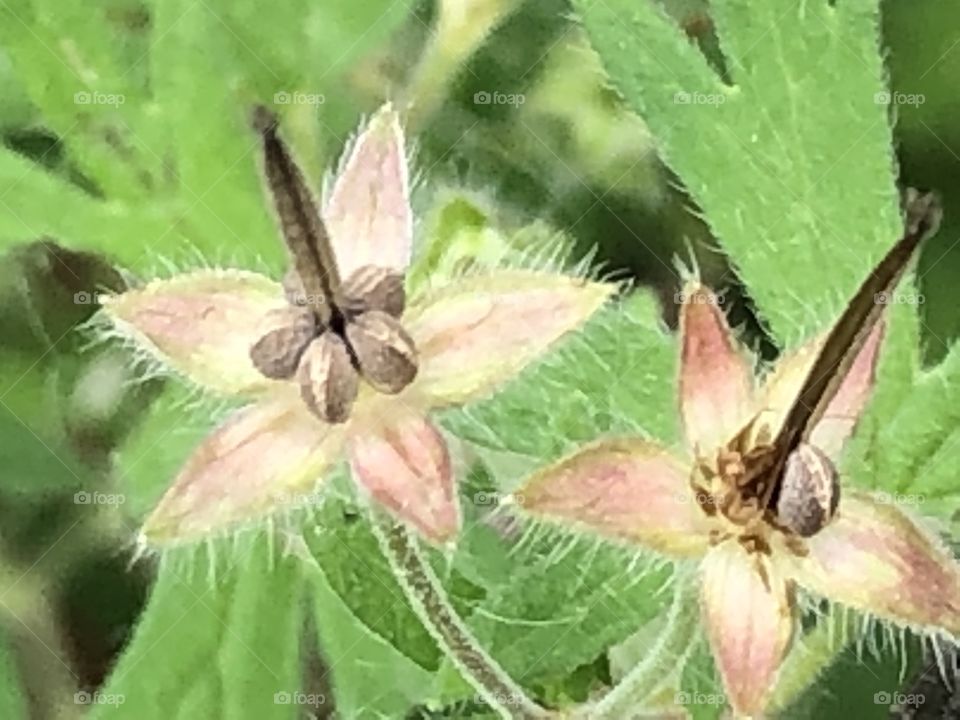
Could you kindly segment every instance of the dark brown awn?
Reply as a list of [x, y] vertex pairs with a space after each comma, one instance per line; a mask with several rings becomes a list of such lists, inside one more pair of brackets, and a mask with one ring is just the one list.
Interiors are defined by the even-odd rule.
[[938, 199], [931, 193], [921, 194], [911, 190], [904, 195], [905, 232], [864, 281], [828, 334], [794, 401], [785, 416], [783, 424], [772, 442], [750, 454], [749, 483], [761, 499], [761, 506], [771, 511], [778, 523], [802, 536], [812, 535], [822, 527], [836, 509], [839, 493], [835, 470], [823, 453], [807, 442], [864, 344], [881, 317], [885, 303], [901, 279], [920, 243], [937, 230], [942, 213]]

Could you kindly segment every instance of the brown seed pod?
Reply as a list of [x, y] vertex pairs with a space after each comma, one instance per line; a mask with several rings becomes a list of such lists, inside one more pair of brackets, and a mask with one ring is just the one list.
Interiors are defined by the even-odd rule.
[[415, 377], [418, 369], [416, 351], [412, 340], [396, 319], [382, 311], [371, 311], [360, 315], [347, 325], [346, 334], [364, 377], [373, 387], [384, 393], [395, 394], [404, 389]]
[[388, 269], [370, 265], [366, 265], [356, 270], [346, 281], [343, 286], [344, 310], [356, 314], [374, 310], [382, 311], [396, 318], [402, 315], [405, 305], [405, 291], [402, 275]]
[[310, 341], [316, 336], [317, 330], [316, 320], [311, 312], [289, 312], [290, 319], [283, 325], [267, 333], [250, 348], [250, 358], [257, 370], [270, 379], [278, 380], [291, 378], [297, 370], [301, 357]]
[[788, 457], [776, 509], [778, 520], [782, 526], [802, 537], [811, 537], [824, 528], [835, 514], [840, 494], [838, 474], [835, 467], [827, 455], [811, 444], [803, 443]]
[[341, 423], [347, 420], [358, 392], [359, 377], [352, 363], [348, 349], [342, 339], [332, 332], [326, 332], [309, 344], [302, 357], [298, 374], [302, 397], [310, 409], [322, 420], [329, 423]]

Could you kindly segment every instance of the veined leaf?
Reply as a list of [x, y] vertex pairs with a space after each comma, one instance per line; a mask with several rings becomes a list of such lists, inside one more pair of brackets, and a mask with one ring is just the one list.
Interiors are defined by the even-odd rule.
[[[101, 692], [105, 699], [122, 696], [122, 713], [141, 718], [220, 718], [234, 720], [261, 718], [294, 719], [302, 709], [285, 699], [301, 689], [298, 636], [303, 622], [303, 586], [297, 558], [274, 559], [269, 545], [260, 537], [248, 546], [236, 549], [233, 557], [221, 558], [215, 577], [207, 575], [207, 563], [218, 563], [204, 551], [198, 552], [188, 565], [167, 557], [163, 562], [147, 608], [133, 639]], [[114, 717], [115, 706], [99, 703], [91, 717]]]
[[667, 163], [678, 173], [724, 247], [774, 335], [789, 347], [812, 329], [828, 326], [869, 270], [900, 233], [883, 64], [878, 48], [878, 8], [876, 0], [852, 0], [838, 3], [816, 2], [721, 0], [710, 5], [725, 60], [719, 73], [655, 2], [577, 0], [575, 4], [614, 84], [648, 124]]

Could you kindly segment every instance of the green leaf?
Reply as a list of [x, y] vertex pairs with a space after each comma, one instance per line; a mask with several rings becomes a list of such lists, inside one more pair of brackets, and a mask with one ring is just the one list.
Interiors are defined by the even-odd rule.
[[624, 640], [663, 610], [670, 600], [668, 588], [671, 571], [663, 567], [650, 567], [649, 560], [631, 559], [629, 551], [591, 539], [576, 539], [555, 533], [528, 546], [514, 549], [511, 582], [493, 593], [477, 606], [469, 622], [481, 643], [517, 681], [531, 688], [559, 680], [600, 656], [611, 646]]
[[867, 271], [900, 233], [887, 107], [876, 99], [886, 89], [882, 59], [878, 50], [878, 9], [876, 0], [853, 0], [838, 3], [773, 0], [761, 4], [740, 0], [719, 0], [710, 4], [725, 62], [719, 73], [656, 3], [613, 0], [604, 2], [574, 1], [614, 84], [650, 126], [665, 160], [680, 176], [728, 253], [774, 335], [790, 346], [811, 329], [825, 327], [836, 317]]
[[349, 608], [330, 584], [323, 571], [318, 568], [316, 572], [309, 575], [321, 648], [329, 666], [338, 710], [342, 717], [362, 719], [367, 718], [403, 717], [412, 706], [425, 702], [432, 691], [433, 675], [371, 630]]
[[45, 175], [38, 165], [0, 149], [0, 244], [49, 234], [71, 247], [95, 248], [108, 252], [138, 273], [151, 272], [157, 255], [174, 258], [190, 248], [210, 262], [278, 262], [283, 252], [258, 179], [257, 138], [249, 127], [249, 113], [256, 102], [278, 103], [285, 112], [285, 129], [305, 149], [311, 174], [319, 187], [321, 148], [340, 148], [355, 124], [357, 100], [344, 80], [356, 62], [386, 37], [409, 12], [407, 4], [378, 0], [360, 5], [346, 0], [319, 5], [300, 0], [272, 9], [269, 23], [262, 22], [262, 6], [255, 1], [194, 3], [178, 0], [159, 0], [148, 8], [131, 0], [92, 9], [77, 4], [65, 9], [54, 0], [15, 0], [0, 7], [0, 39], [20, 79], [48, 125], [66, 146], [69, 163], [66, 174], [99, 196], [86, 198], [80, 190]]
[[91, 7], [78, 3], [61, 3], [56, 0], [15, 0], [0, 7], [0, 39], [10, 55], [18, 76], [41, 113], [46, 124], [69, 143], [69, 153], [79, 170], [113, 200], [134, 200], [146, 198], [162, 164], [162, 152], [138, 135], [146, 113], [148, 54], [145, 31], [150, 19], [144, 16], [146, 9], [131, 2]]
[[955, 345], [940, 365], [921, 374], [895, 414], [889, 416], [875, 443], [878, 459], [877, 464], [884, 472], [877, 485], [890, 492], [905, 495], [903, 501], [918, 505], [921, 511], [947, 518], [960, 510], [960, 492], [956, 480], [956, 469], [960, 453], [960, 345]]
[[513, 452], [545, 462], [601, 434], [641, 433], [669, 444], [679, 439], [675, 373], [677, 351], [674, 338], [663, 330], [655, 297], [639, 291], [621, 303], [601, 310], [582, 332], [565, 341], [561, 347], [488, 400], [446, 414], [442, 421], [451, 431], [483, 449]]
[[305, 533], [306, 542], [328, 585], [355, 617], [374, 633], [384, 639], [401, 654], [427, 671], [435, 671], [440, 663], [439, 650], [409, 605], [372, 531], [364, 509], [329, 495], [316, 515], [316, 526]]
[[[123, 697], [123, 713], [141, 718], [220, 718], [232, 720], [271, 718], [294, 720], [301, 709], [283, 701], [283, 694], [301, 691], [298, 637], [303, 622], [302, 581], [298, 558], [277, 559], [263, 537], [241, 545], [218, 562], [205, 548], [189, 557], [164, 557], [151, 597], [134, 637], [102, 692], [105, 697]], [[97, 705], [92, 717], [112, 717], [110, 705]], [[208, 565], [216, 570], [208, 576]]]
[[[821, 668], [815, 684], [776, 715], [791, 720], [818, 720], [822, 718], [863, 718], [867, 720], [886, 720], [892, 716], [893, 697], [896, 693], [902, 697], [915, 691], [904, 687], [904, 677], [920, 666], [920, 643], [914, 639], [902, 646], [885, 642], [880, 637], [881, 630], [877, 629], [860, 646], [848, 645], [833, 663]], [[936, 676], [937, 670], [932, 666], [926, 670], [932, 676]], [[927, 697], [931, 706], [937, 701], [932, 697]]]
[[5, 148], [0, 147], [0, 249], [49, 236], [69, 247], [106, 250], [116, 257], [127, 260], [143, 258], [144, 248], [139, 245], [139, 240], [152, 232], [159, 237], [164, 231], [175, 236], [177, 231], [149, 214], [132, 213], [128, 206], [106, 203], [91, 196], [37, 164]]

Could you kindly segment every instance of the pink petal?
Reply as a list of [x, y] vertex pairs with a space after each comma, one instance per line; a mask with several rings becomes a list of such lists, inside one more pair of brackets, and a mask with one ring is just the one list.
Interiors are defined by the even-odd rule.
[[[837, 460], [844, 444], [852, 433], [870, 397], [873, 388], [878, 357], [885, 330], [885, 323], [881, 320], [874, 328], [847, 373], [823, 417], [814, 429], [810, 441], [822, 450], [833, 460]], [[765, 381], [763, 389], [763, 421], [769, 424], [773, 433], [779, 430], [785, 415], [811, 369], [825, 337], [821, 335], [780, 360]]]
[[689, 467], [672, 456], [668, 451], [638, 439], [602, 441], [584, 449], [552, 466], [537, 472], [515, 494], [518, 503], [526, 514], [565, 523], [616, 539], [623, 539], [672, 556], [699, 555], [707, 549], [709, 525], [706, 516], [699, 508], [688, 483]]
[[931, 534], [922, 529], [908, 514], [894, 504], [880, 502], [864, 493], [849, 493], [841, 498], [838, 515], [830, 525], [807, 542], [809, 557], [794, 559], [796, 581], [817, 593], [838, 602], [899, 624], [944, 629], [960, 636], [960, 565], [949, 551]]
[[151, 282], [145, 287], [102, 299], [105, 312], [122, 333], [130, 335], [138, 344], [193, 381], [216, 391], [232, 394], [256, 392], [274, 384], [255, 369], [250, 357], [250, 348], [269, 330], [286, 321], [286, 305], [281, 287], [269, 279], [256, 273], [212, 270], [191, 273]]
[[196, 541], [262, 518], [275, 512], [311, 503], [315, 489], [325, 469], [337, 459], [342, 446], [343, 434], [339, 428], [324, 425], [310, 415], [291, 389], [282, 400], [249, 406], [238, 411], [201, 443], [145, 523], [142, 532], [149, 544], [162, 545]]
[[680, 316], [681, 349], [680, 378], [680, 407], [688, 444], [698, 455], [710, 454], [737, 434], [749, 419], [753, 388], [751, 366], [741, 351], [714, 294], [702, 285], [691, 284], [683, 291], [683, 303]]
[[323, 212], [323, 218], [329, 232], [341, 278], [347, 279], [359, 268], [370, 265], [404, 272], [409, 264], [412, 250], [413, 221], [409, 198], [410, 190], [404, 136], [398, 113], [390, 104], [385, 104], [372, 118], [356, 139], [342, 164]]
[[702, 601], [704, 621], [714, 657], [724, 683], [728, 700], [736, 712], [745, 715], [756, 715], [762, 712], [791, 639], [793, 628], [793, 605], [791, 589], [783, 576], [766, 556], [758, 553], [750, 554], [736, 541], [728, 540], [713, 548], [706, 556], [702, 565], [703, 596]]
[[421, 360], [421, 366], [416, 385], [438, 405], [462, 403], [487, 394], [545, 353], [549, 346], [567, 333], [581, 326], [616, 289], [611, 285], [586, 281], [562, 275], [519, 270], [498, 272], [467, 278], [434, 293], [409, 310], [403, 321], [415, 341]]
[[411, 524], [427, 539], [438, 544], [455, 537], [460, 528], [460, 515], [454, 488], [452, 468], [445, 440], [425, 416], [409, 412], [395, 412], [375, 423], [356, 422], [351, 436], [350, 447], [351, 466], [356, 480], [374, 500], [388, 509], [399, 519]]

